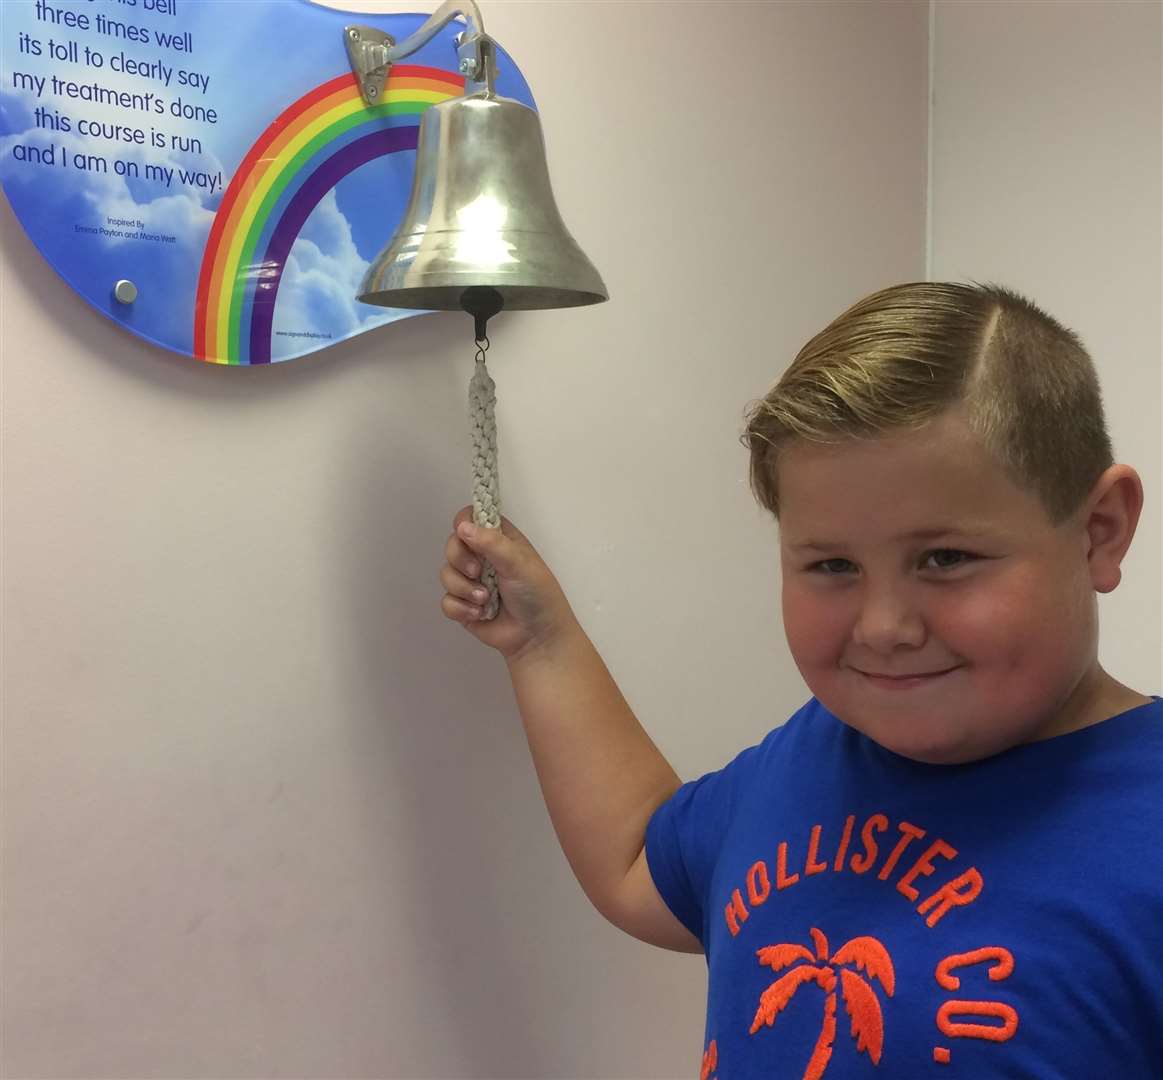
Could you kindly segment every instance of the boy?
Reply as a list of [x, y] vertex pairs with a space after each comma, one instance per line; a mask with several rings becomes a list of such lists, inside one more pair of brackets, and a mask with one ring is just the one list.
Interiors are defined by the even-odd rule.
[[[867, 296], [814, 337], [748, 418], [752, 489], [780, 526], [783, 619], [792, 657], [814, 697], [785, 723], [718, 771], [683, 785], [633, 716], [545, 563], [511, 522], [465, 535], [471, 507], [458, 514], [441, 573], [444, 613], [505, 656], [552, 823], [581, 887], [604, 917], [634, 937], [668, 949], [705, 953], [710, 974], [702, 1078], [1101, 1077], [1116, 1069], [1121, 1080], [1163, 1077], [1163, 703], [1120, 684], [1097, 664], [1097, 594], [1114, 590], [1142, 508], [1142, 482], [1131, 467], [1114, 463], [1093, 365], [1077, 337], [1021, 296], [996, 286], [911, 282]], [[481, 622], [475, 596], [482, 557], [494, 565], [504, 606], [496, 620]]]

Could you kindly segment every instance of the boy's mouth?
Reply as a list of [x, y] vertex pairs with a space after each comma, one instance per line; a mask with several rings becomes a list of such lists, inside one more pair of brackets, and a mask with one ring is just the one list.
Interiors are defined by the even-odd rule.
[[888, 689], [903, 689], [930, 684], [958, 668], [954, 667], [947, 669], [929, 673], [909, 674], [897, 676], [881, 675], [857, 670], [873, 685]]

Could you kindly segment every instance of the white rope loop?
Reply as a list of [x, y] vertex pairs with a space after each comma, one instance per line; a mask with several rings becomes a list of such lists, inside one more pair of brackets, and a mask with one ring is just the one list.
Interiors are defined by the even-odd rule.
[[[475, 371], [469, 385], [469, 408], [473, 449], [472, 467], [473, 481], [473, 520], [477, 526], [500, 529], [501, 523], [495, 414], [495, 383], [488, 373], [485, 358], [489, 340], [485, 338], [478, 343]], [[495, 569], [487, 560], [482, 559], [481, 581], [490, 594], [482, 619], [486, 621], [495, 618], [499, 611], [501, 602]]]

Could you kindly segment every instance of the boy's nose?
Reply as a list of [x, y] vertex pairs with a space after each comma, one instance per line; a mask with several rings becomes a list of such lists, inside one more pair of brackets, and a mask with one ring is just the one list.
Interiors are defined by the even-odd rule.
[[878, 589], [868, 591], [859, 608], [852, 635], [854, 644], [878, 653], [889, 654], [899, 646], [918, 647], [924, 643], [926, 634], [925, 621], [915, 603], [902, 590]]

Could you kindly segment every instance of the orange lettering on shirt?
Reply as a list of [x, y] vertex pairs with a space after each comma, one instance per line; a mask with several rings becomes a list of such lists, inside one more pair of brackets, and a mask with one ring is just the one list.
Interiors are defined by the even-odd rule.
[[786, 875], [787, 851], [787, 842], [782, 842], [778, 845], [777, 854], [777, 871], [776, 886], [778, 891], [795, 884], [799, 879], [798, 873], [790, 876]]
[[907, 822], [903, 821], [898, 824], [898, 828], [902, 836], [878, 875], [879, 880], [887, 880], [904, 850], [913, 840], [924, 837], [925, 831], [914, 826]]
[[740, 931], [740, 923], [748, 920], [749, 913], [743, 902], [740, 892], [736, 889], [732, 894], [731, 902], [725, 907], [725, 915], [728, 927], [732, 936], [737, 936]]
[[946, 990], [954, 991], [960, 989], [960, 978], [952, 974], [953, 969], [990, 961], [996, 961], [987, 973], [990, 981], [1000, 981], [1008, 978], [1014, 969], [1014, 958], [1008, 950], [1002, 947], [985, 947], [963, 954], [956, 954], [943, 959], [937, 966], [935, 977], [939, 985]]
[[[939, 1008], [937, 1016], [937, 1025], [942, 1034], [951, 1037], [972, 1037], [1003, 1043], [1012, 1037], [1018, 1026], [1018, 1015], [1012, 1007], [1001, 1002], [983, 1001], [948, 1001]], [[1002, 1026], [953, 1022], [950, 1018], [953, 1014], [1000, 1018], [1003, 1022]]]
[[931, 928], [953, 907], [964, 906], [976, 899], [983, 887], [983, 880], [976, 868], [971, 867], [964, 873], [944, 886], [916, 907], [918, 913], [923, 914], [934, 909], [926, 920], [927, 925]]
[[855, 819], [854, 815], [849, 815], [846, 820], [838, 852], [833, 867], [834, 872], [840, 872], [843, 868], [845, 858], [854, 824]]
[[717, 1042], [713, 1038], [703, 1056], [700, 1074], [700, 1080], [709, 1080], [711, 1073], [717, 1068]]
[[765, 902], [770, 893], [770, 883], [766, 866], [763, 861], [758, 861], [749, 870], [747, 876], [748, 898], [753, 908]]
[[853, 872], [860, 874], [866, 872], [876, 860], [878, 852], [878, 845], [872, 835], [873, 831], [884, 832], [888, 826], [888, 818], [882, 814], [875, 814], [868, 819], [862, 829], [861, 838], [865, 848], [865, 856], [854, 855], [849, 863]]
[[931, 862], [932, 858], [938, 855], [951, 860], [957, 856], [957, 850], [953, 848], [942, 840], [938, 839], [931, 845], [912, 867], [897, 883], [896, 887], [899, 892], [910, 900], [916, 900], [919, 893], [911, 884], [918, 875], [930, 875], [935, 869]]
[[810, 839], [805, 869], [805, 876], [810, 876], [827, 870], [828, 866], [827, 862], [819, 862], [817, 858], [818, 848], [822, 826], [816, 824], [811, 831]]

